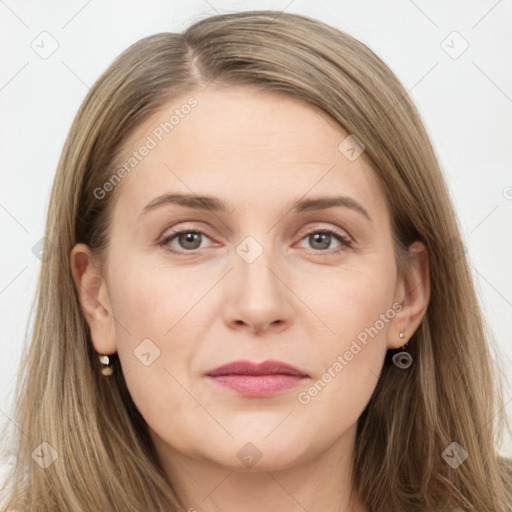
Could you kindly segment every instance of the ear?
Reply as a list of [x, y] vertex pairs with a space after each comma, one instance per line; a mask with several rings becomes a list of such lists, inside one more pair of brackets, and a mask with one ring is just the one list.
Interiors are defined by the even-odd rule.
[[[427, 309], [430, 297], [430, 279], [428, 253], [426, 248], [423, 243], [416, 241], [410, 245], [408, 251], [412, 260], [412, 264], [406, 271], [406, 275], [399, 277], [396, 289], [395, 300], [401, 304], [402, 308], [396, 315], [390, 325], [388, 332], [387, 349], [396, 349], [402, 347], [411, 338], [423, 319]], [[405, 338], [400, 338], [400, 332], [405, 330]]]
[[106, 282], [103, 277], [93, 258], [90, 248], [86, 244], [80, 243], [74, 246], [70, 254], [70, 262], [73, 278], [83, 313], [90, 329], [93, 346], [98, 353], [111, 354], [117, 351], [117, 343], [114, 326], [114, 321]]

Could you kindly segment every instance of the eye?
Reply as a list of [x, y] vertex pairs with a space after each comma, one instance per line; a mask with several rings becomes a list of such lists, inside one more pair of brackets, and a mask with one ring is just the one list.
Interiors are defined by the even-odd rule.
[[[171, 252], [189, 252], [201, 248], [201, 242], [204, 237], [209, 239], [210, 238], [201, 231], [187, 230], [183, 230], [181, 231], [175, 231], [163, 238], [159, 245], [164, 246], [165, 249]], [[178, 250], [172, 249], [171, 243], [175, 238], [179, 245]]]
[[[334, 229], [328, 228], [324, 229], [312, 231], [301, 239], [303, 240], [307, 239], [310, 246], [318, 252], [332, 252], [337, 253], [352, 247], [352, 242], [346, 235]], [[330, 247], [333, 239], [338, 240], [340, 244], [335, 248]], [[325, 251], [325, 249], [331, 249], [331, 251]]]
[[[317, 252], [326, 252], [337, 253], [352, 247], [352, 243], [349, 237], [343, 233], [331, 228], [312, 231], [302, 238], [301, 241], [307, 239], [313, 249]], [[206, 234], [199, 230], [189, 230], [173, 231], [162, 239], [159, 243], [165, 250], [175, 253], [180, 253], [193, 252], [194, 250], [203, 248], [202, 243], [204, 238], [212, 240]], [[339, 246], [335, 248], [330, 247], [333, 240], [339, 241]], [[178, 247], [170, 243], [176, 239]], [[326, 249], [332, 249], [327, 252]]]

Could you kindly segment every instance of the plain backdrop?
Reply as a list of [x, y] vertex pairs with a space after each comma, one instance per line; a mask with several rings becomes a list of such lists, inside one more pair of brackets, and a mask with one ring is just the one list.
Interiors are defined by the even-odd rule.
[[[305, 14], [340, 28], [369, 45], [396, 73], [420, 111], [442, 165], [460, 221], [464, 241], [482, 306], [501, 353], [497, 356], [508, 375], [512, 367], [512, 110], [512, 1], [426, 1], [414, 0], [378, 1], [304, 1], [294, 0], [250, 2], [194, 1], [26, 1], [0, 0], [0, 315], [0, 423], [12, 425], [12, 392], [40, 266], [36, 251], [44, 229], [50, 191], [63, 143], [77, 110], [90, 87], [116, 56], [138, 39], [157, 32], [178, 32], [205, 15], [253, 9], [270, 9]], [[508, 417], [512, 416], [512, 394], [509, 386], [506, 391]], [[500, 451], [512, 455], [512, 444], [509, 436]]]

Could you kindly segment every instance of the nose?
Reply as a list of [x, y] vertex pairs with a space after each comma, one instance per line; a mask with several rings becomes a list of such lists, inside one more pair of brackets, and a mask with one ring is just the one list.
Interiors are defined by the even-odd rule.
[[264, 250], [256, 260], [249, 263], [237, 254], [234, 254], [234, 269], [229, 273], [228, 280], [225, 284], [224, 320], [231, 328], [239, 330], [244, 329], [253, 334], [260, 334], [270, 330], [274, 332], [280, 332], [286, 329], [291, 325], [294, 313], [293, 299], [294, 295], [287, 281], [287, 273], [271, 254], [270, 250]]

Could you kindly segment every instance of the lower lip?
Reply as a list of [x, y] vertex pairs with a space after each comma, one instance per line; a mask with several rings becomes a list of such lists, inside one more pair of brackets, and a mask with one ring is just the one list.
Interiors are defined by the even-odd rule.
[[232, 374], [231, 375], [215, 376], [208, 376], [219, 385], [233, 390], [244, 396], [253, 397], [264, 397], [273, 395], [277, 393], [296, 386], [303, 381], [306, 377], [284, 374], [261, 375], [257, 376]]

